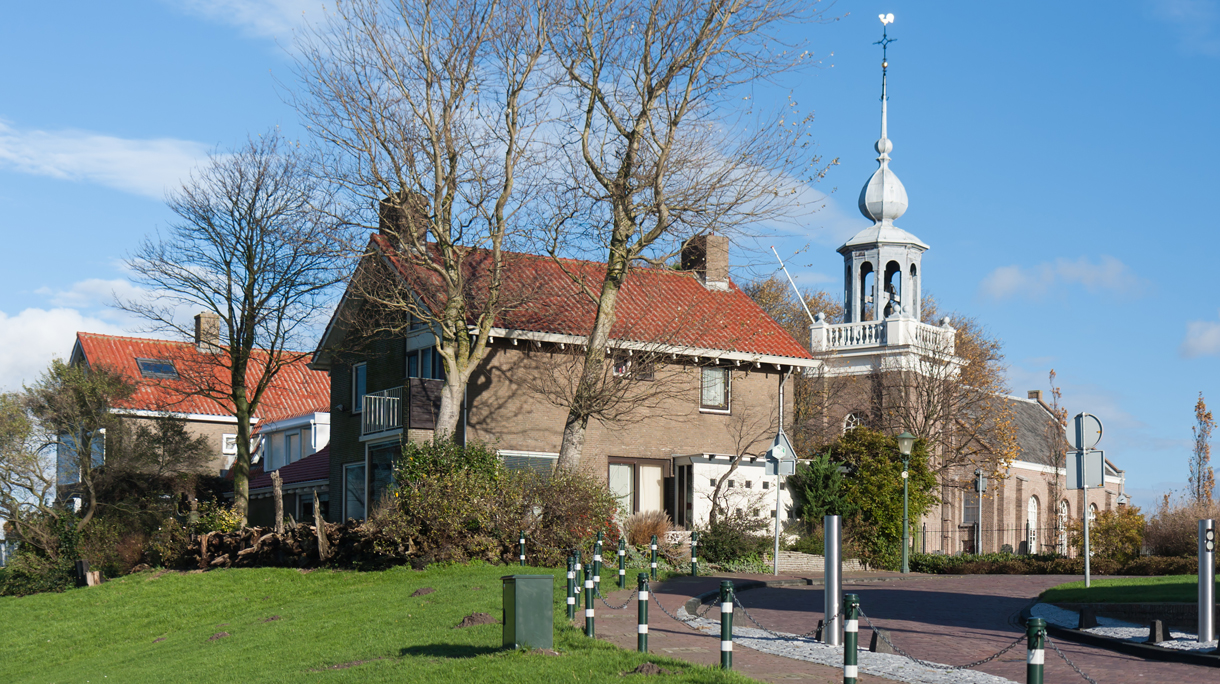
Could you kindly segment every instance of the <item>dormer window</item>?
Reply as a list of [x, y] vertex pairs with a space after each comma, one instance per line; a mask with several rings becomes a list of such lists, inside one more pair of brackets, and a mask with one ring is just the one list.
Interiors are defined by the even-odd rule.
[[137, 358], [136, 361], [142, 377], [153, 379], [180, 379], [173, 361], [167, 360], [162, 360]]

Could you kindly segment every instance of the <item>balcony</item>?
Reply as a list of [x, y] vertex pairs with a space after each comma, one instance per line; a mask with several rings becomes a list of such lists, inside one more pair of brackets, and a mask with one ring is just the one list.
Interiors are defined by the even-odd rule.
[[868, 348], [891, 347], [911, 347], [915, 351], [926, 354], [952, 356], [954, 352], [956, 331], [947, 325], [934, 326], [909, 318], [894, 317], [881, 321], [869, 321], [839, 324], [831, 324], [819, 319], [811, 328], [811, 346], [814, 351], [862, 351]]
[[412, 378], [405, 385], [363, 395], [361, 419], [361, 438], [393, 433], [404, 428], [430, 430], [435, 429], [435, 419], [439, 411], [441, 391], [443, 380]]

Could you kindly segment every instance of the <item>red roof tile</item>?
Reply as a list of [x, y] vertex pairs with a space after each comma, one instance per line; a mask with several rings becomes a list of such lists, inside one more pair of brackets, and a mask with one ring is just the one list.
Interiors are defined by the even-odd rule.
[[[284, 486], [297, 483], [319, 480], [328, 480], [330, 476], [330, 460], [329, 445], [315, 453], [278, 469]], [[272, 484], [270, 473], [260, 473], [256, 475], [252, 471], [249, 483], [249, 489], [271, 488]]]
[[[809, 352], [732, 282], [725, 291], [708, 290], [693, 272], [655, 268], [633, 268], [620, 291], [612, 339], [623, 341], [805, 359], [812, 358]], [[572, 275], [595, 292], [601, 289], [606, 267], [604, 263], [569, 259], [557, 261], [545, 256], [515, 253], [505, 254], [505, 284], [496, 326], [511, 330], [587, 337], [595, 320], [596, 306], [573, 281]], [[442, 293], [436, 273], [399, 256], [384, 235], [373, 235], [373, 244], [401, 274], [405, 282], [437, 311], [444, 306], [435, 296]], [[466, 260], [467, 281], [477, 293], [490, 272], [490, 252], [480, 250]]]
[[[127, 375], [137, 383], [136, 394], [116, 408], [222, 416], [232, 416], [231, 404], [220, 402], [191, 389], [205, 384], [215, 390], [225, 390], [228, 385], [228, 369], [211, 362], [208, 356], [197, 351], [193, 343], [77, 332], [77, 349], [89, 366], [109, 366]], [[264, 394], [254, 418], [264, 421], [273, 421], [315, 412], [329, 412], [330, 382], [327, 373], [307, 368], [308, 356], [293, 352], [295, 359], [280, 370]], [[143, 378], [136, 359], [147, 359], [173, 361], [180, 375], [191, 379]], [[260, 359], [265, 359], [265, 354], [259, 354], [251, 365], [247, 380], [252, 384], [258, 379]]]

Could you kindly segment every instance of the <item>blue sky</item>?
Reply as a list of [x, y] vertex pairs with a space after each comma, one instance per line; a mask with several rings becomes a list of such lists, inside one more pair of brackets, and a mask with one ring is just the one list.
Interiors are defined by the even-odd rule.
[[[788, 94], [816, 115], [813, 133], [825, 157], [841, 160], [814, 190], [827, 194], [826, 206], [773, 240], [802, 283], [840, 292], [841, 262], [833, 248], [868, 222], [855, 210], [857, 192], [876, 166], [871, 146], [878, 133], [878, 12], [895, 13], [890, 60], [892, 167], [909, 190], [910, 208], [898, 223], [933, 247], [924, 257], [924, 286], [949, 308], [972, 314], [1004, 341], [1013, 393], [1047, 388], [1047, 371], [1057, 369], [1068, 409], [1098, 414], [1108, 428], [1102, 446], [1128, 474], [1128, 487], [1141, 506], [1186, 482], [1193, 403], [1201, 390], [1220, 408], [1220, 298], [1213, 273], [1220, 244], [1216, 206], [1216, 71], [1220, 63], [1220, 2], [1211, 0], [1026, 4], [840, 0], [826, 11], [839, 20], [795, 31], [822, 60], [819, 66], [755, 96], [781, 104]], [[0, 222], [6, 248], [0, 291], [0, 389], [13, 389], [36, 375], [52, 355], [68, 355], [74, 331], [124, 332], [133, 324], [107, 306], [113, 292], [128, 291], [121, 260], [145, 236], [168, 222], [163, 196], [207, 153], [279, 124], [291, 136], [302, 132], [282, 90], [292, 82], [288, 52], [294, 25], [320, 11], [313, 0], [131, 0], [121, 3], [9, 3], [0, 22]], [[763, 255], [739, 253], [734, 262], [763, 264]]]

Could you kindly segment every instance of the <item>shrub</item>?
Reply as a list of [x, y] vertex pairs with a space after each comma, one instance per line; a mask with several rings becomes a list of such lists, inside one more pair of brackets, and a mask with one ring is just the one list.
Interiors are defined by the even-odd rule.
[[672, 530], [672, 524], [668, 515], [661, 511], [638, 512], [631, 516], [624, 522], [623, 529], [628, 544], [635, 546], [646, 546], [651, 544], [651, 538], [655, 535], [658, 541], [658, 547], [666, 543], [667, 534]]
[[764, 519], [746, 515], [742, 512], [736, 512], [731, 515], [723, 516], [714, 523], [699, 531], [698, 556], [709, 563], [725, 564], [765, 553], [770, 546], [770, 540], [761, 534], [767, 526]]
[[48, 516], [47, 524], [56, 535], [55, 543], [47, 549], [40, 549], [28, 543], [22, 543], [8, 564], [0, 590], [0, 595], [19, 596], [50, 591], [62, 591], [73, 586], [75, 579], [75, 561], [78, 557], [80, 534], [76, 529], [77, 518], [66, 511], [58, 516]]
[[149, 540], [145, 548], [145, 561], [155, 567], [182, 567], [184, 557], [189, 553], [190, 533], [185, 526], [172, 518], [164, 521], [160, 527], [151, 533]]
[[375, 509], [367, 527], [379, 552], [413, 556], [417, 565], [431, 562], [480, 560], [503, 563], [517, 558], [519, 532], [527, 533], [527, 561], [536, 565], [561, 565], [569, 553], [602, 532], [610, 548], [618, 543], [619, 531], [613, 521], [618, 503], [606, 486], [587, 475], [564, 470], [549, 474], [504, 469], [493, 449], [477, 442], [463, 446], [439, 440], [425, 443], [409, 443], [395, 465], [393, 493], [385, 505]]
[[1210, 502], [1205, 503], [1173, 501], [1167, 493], [1163, 498], [1152, 518], [1147, 523], [1144, 539], [1151, 554], [1158, 556], [1194, 556], [1197, 552], [1197, 520], [1220, 517], [1220, 505]]
[[803, 536], [792, 546], [791, 550], [807, 554], [820, 555], [824, 555], [824, 536], [820, 529], [813, 533]]
[[[1126, 562], [1138, 557], [1143, 543], [1145, 524], [1144, 518], [1137, 507], [1128, 505], [1121, 507], [1116, 511], [1102, 511], [1090, 525], [1090, 546], [1095, 558], [1103, 558]], [[1077, 519], [1069, 523], [1069, 542], [1078, 554], [1082, 552], [1083, 544], [1083, 523]]]
[[195, 526], [194, 533], [203, 534], [209, 532], [232, 532], [240, 530], [242, 526], [241, 516], [227, 506], [216, 501], [203, 501], [198, 508], [199, 518]]

